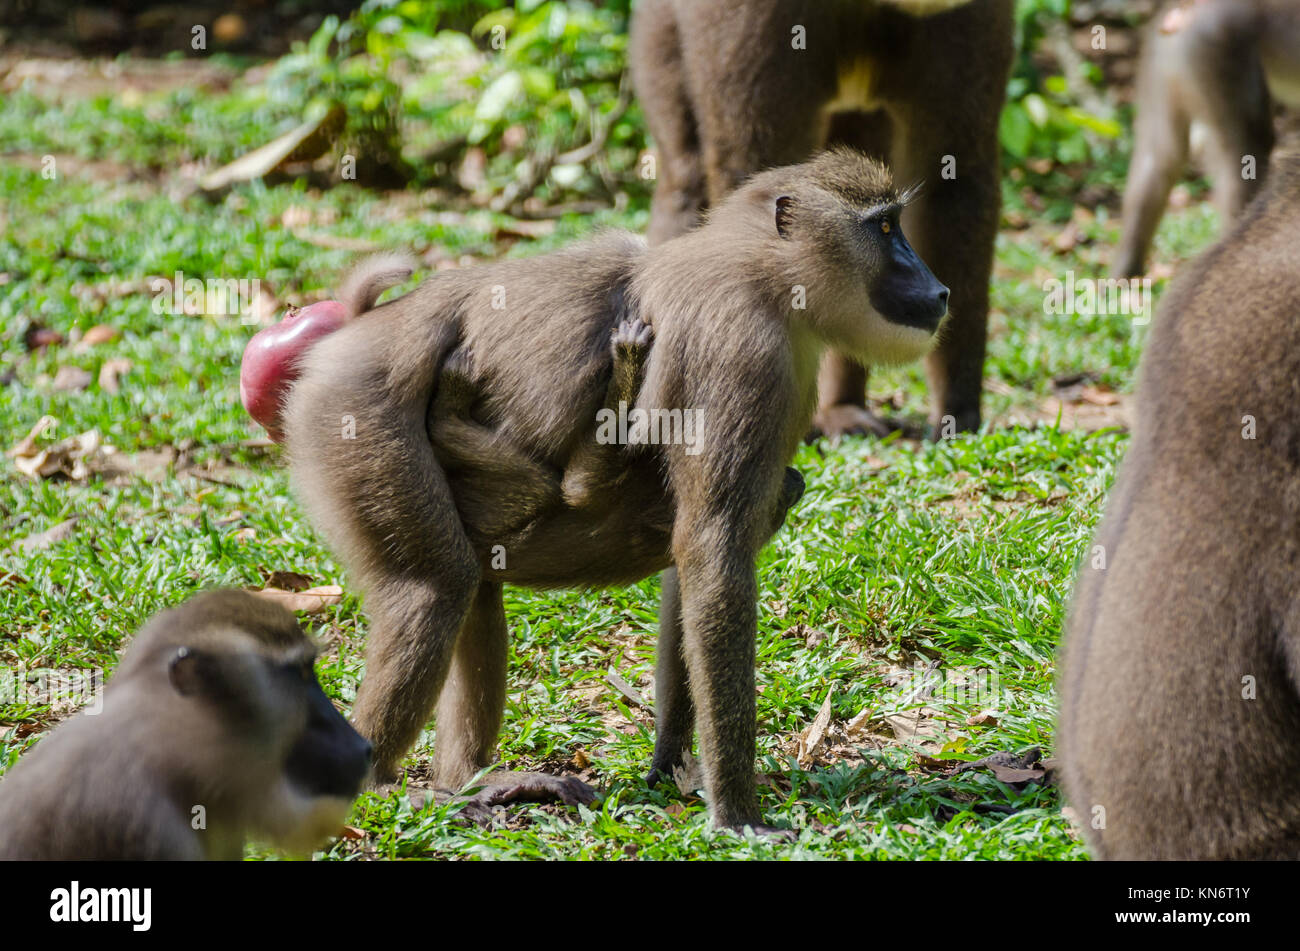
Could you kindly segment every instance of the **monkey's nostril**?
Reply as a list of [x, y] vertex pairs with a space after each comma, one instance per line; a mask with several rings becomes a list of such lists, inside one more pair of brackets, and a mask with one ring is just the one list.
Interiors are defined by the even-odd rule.
[[941, 308], [946, 311], [950, 294], [950, 290], [945, 286], [941, 286], [938, 295], [938, 302]]

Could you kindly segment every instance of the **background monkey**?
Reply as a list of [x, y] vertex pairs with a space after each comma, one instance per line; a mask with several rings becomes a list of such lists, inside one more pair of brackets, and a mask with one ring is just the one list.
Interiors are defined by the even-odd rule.
[[[998, 124], [1013, 54], [1012, 0], [719, 0], [640, 0], [632, 23], [630, 61], [635, 85], [659, 158], [649, 237], [654, 244], [694, 228], [703, 212], [759, 169], [800, 161], [827, 143], [844, 142], [889, 163], [897, 182], [925, 182], [925, 189], [904, 215], [903, 224], [921, 256], [952, 290], [952, 318], [928, 365], [932, 423], [970, 431], [979, 427], [989, 288], [1000, 203]], [[832, 353], [823, 368], [817, 428], [826, 433], [888, 432], [889, 426], [865, 410], [866, 370], [849, 356]]]
[[[312, 667], [316, 650], [287, 610], [246, 592], [228, 590], [205, 593], [155, 617], [138, 633], [107, 686], [100, 714], [82, 713], [43, 739], [0, 779], [0, 859], [83, 860], [240, 859], [246, 836], [261, 837], [292, 851], [305, 851], [339, 829], [368, 771], [372, 748], [346, 722], [319, 687]], [[197, 806], [204, 827], [194, 828]]]
[[[1194, 126], [1205, 130], [1205, 166], [1215, 191], [1215, 202], [1224, 226], [1242, 212], [1265, 176], [1274, 139], [1273, 100], [1290, 107], [1300, 105], [1300, 5], [1293, 0], [1185, 0], [1165, 8], [1147, 30], [1138, 76], [1134, 147], [1123, 203], [1123, 232], [1114, 256], [1113, 273], [1120, 278], [1144, 274], [1149, 249], [1173, 187], [1184, 171], [1190, 152]], [[1243, 159], [1254, 158], [1249, 178]]]
[[[627, 583], [664, 570], [653, 770], [662, 773], [681, 761], [697, 727], [712, 816], [723, 827], [759, 824], [754, 782], [756, 556], [803, 483], [786, 465], [807, 430], [816, 401], [816, 369], [824, 346], [833, 345], [865, 361], [903, 361], [925, 353], [946, 312], [948, 291], [913, 252], [899, 225], [903, 205], [884, 166], [846, 149], [760, 175], [715, 208], [704, 228], [650, 250], [632, 235], [612, 234], [553, 254], [442, 273], [318, 341], [300, 359], [283, 416], [293, 481], [305, 507], [364, 592], [371, 619], [366, 672], [355, 707], [355, 723], [375, 743], [377, 779], [390, 781], [436, 705], [435, 783], [457, 789], [493, 760], [505, 698], [507, 645], [502, 583], [539, 588]], [[485, 538], [480, 526], [500, 523], [510, 498], [483, 499], [459, 492], [428, 434], [442, 367], [460, 349], [471, 356], [456, 364], [479, 394], [474, 413], [505, 443], [559, 473], [584, 451], [609, 387], [612, 329], [635, 318], [655, 329], [636, 408], [699, 413], [701, 440], [693, 447], [673, 439], [631, 447], [603, 504], [575, 507], [558, 498], [522, 528], [498, 539]], [[577, 802], [591, 794], [579, 782], [534, 774], [496, 774], [486, 780], [497, 802], [518, 790]], [[461, 483], [495, 484], [491, 459], [464, 471]], [[355, 419], [354, 439], [339, 436], [343, 416]]]
[[1085, 553], [1063, 648], [1059, 738], [1066, 789], [1094, 856], [1111, 859], [1199, 859], [1300, 858], [1300, 605], [1295, 594], [1300, 552], [1300, 192], [1300, 152], [1278, 153], [1263, 192], [1232, 231], [1179, 276], [1163, 305], [1142, 359], [1138, 425], [1090, 552]]

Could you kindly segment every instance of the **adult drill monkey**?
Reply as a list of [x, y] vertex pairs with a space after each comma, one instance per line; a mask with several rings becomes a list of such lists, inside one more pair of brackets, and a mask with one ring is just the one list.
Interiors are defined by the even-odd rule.
[[1112, 270], [1120, 278], [1143, 274], [1150, 246], [1172, 189], [1188, 160], [1195, 126], [1205, 130], [1205, 165], [1215, 190], [1215, 201], [1225, 226], [1239, 215], [1266, 175], [1274, 139], [1273, 100], [1292, 108], [1300, 106], [1300, 4], [1293, 0], [1180, 0], [1165, 7], [1147, 30], [1138, 81], [1134, 147], [1123, 204], [1123, 230]]
[[[989, 289], [1000, 203], [998, 124], [1013, 54], [1013, 0], [639, 0], [632, 19], [630, 59], [634, 82], [659, 158], [649, 237], [654, 244], [694, 228], [703, 212], [759, 169], [801, 161], [826, 143], [843, 142], [888, 162], [897, 182], [925, 181], [925, 190], [904, 214], [903, 223], [920, 256], [952, 290], [952, 315], [942, 340], [927, 362], [934, 435], [979, 428]], [[823, 367], [816, 427], [827, 434], [888, 431], [888, 425], [865, 409], [866, 370], [853, 356], [831, 352]]]
[[[442, 273], [316, 342], [299, 360], [282, 418], [293, 481], [309, 514], [363, 590], [371, 621], [366, 671], [354, 710], [355, 723], [375, 743], [377, 779], [390, 780], [436, 706], [435, 784], [455, 790], [492, 762], [504, 706], [507, 645], [502, 583], [540, 588], [628, 583], [664, 570], [657, 672], [655, 777], [680, 763], [698, 727], [707, 794], [715, 824], [733, 828], [760, 822], [754, 784], [756, 557], [802, 485], [786, 466], [806, 431], [815, 406], [817, 364], [827, 344], [871, 362], [912, 360], [927, 351], [946, 311], [948, 293], [908, 245], [898, 222], [905, 203], [883, 165], [844, 149], [759, 175], [714, 209], [705, 227], [650, 250], [634, 235], [614, 234], [552, 254]], [[618, 327], [638, 318], [655, 331], [635, 408], [701, 421], [699, 441], [624, 446], [603, 487], [572, 500], [550, 490], [591, 446], [614, 364], [609, 341]], [[534, 461], [540, 485], [503, 488], [490, 453], [462, 452], [438, 406], [443, 369], [451, 364], [461, 404], [466, 381], [478, 394], [465, 417], [482, 431], [465, 437], [478, 446], [486, 433], [513, 467], [520, 456]], [[504, 799], [515, 791], [578, 800], [591, 792], [553, 776], [504, 774], [485, 779]], [[486, 524], [510, 526], [497, 539], [482, 530]]]
[[1230, 233], [1178, 276], [1156, 319], [1142, 361], [1138, 423], [1095, 539], [1082, 562], [1062, 654], [1059, 744], [1066, 790], [1094, 856], [1110, 859], [1300, 859], [1300, 603], [1295, 590], [1300, 561], [1300, 221], [1300, 153], [1288, 149], [1277, 154], [1263, 191]]
[[0, 859], [81, 860], [239, 859], [246, 836], [261, 838], [300, 853], [339, 829], [369, 769], [371, 745], [352, 729], [319, 687], [312, 666], [316, 650], [287, 610], [246, 592], [226, 590], [205, 593], [155, 617], [137, 634], [105, 689], [102, 712], [82, 714], [53, 730], [0, 779]]

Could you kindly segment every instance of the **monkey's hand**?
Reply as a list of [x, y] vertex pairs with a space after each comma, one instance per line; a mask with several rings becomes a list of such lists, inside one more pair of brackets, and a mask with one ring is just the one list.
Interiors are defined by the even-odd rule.
[[613, 356], [613, 370], [610, 390], [606, 402], [607, 408], [616, 409], [620, 401], [630, 403], [634, 402], [642, 384], [644, 367], [654, 335], [653, 327], [639, 318], [623, 321], [615, 328], [611, 336], [611, 348]]

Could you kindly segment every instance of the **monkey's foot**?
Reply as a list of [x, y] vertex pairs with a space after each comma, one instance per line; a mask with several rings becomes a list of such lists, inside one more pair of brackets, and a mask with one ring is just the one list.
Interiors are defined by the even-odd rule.
[[813, 420], [813, 428], [809, 438], [825, 436], [834, 440], [847, 435], [869, 435], [886, 436], [902, 427], [871, 412], [863, 407], [851, 404], [836, 404], [819, 409]]
[[511, 772], [501, 771], [484, 776], [482, 787], [468, 799], [462, 814], [480, 823], [490, 821], [494, 807], [513, 802], [542, 802], [557, 801], [568, 806], [589, 805], [598, 800], [594, 788], [575, 778], [532, 772]]

